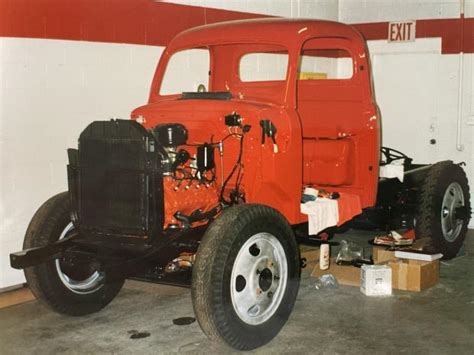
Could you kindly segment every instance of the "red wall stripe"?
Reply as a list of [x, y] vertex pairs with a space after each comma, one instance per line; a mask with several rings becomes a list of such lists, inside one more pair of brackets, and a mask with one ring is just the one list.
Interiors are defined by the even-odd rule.
[[267, 17], [269, 16], [255, 14], [157, 2], [150, 0], [76, 0], [72, 1], [60, 0], [0, 0], [0, 36], [74, 40], [152, 45], [164, 46], [178, 33], [186, 29], [200, 25], [237, 19]]
[[[205, 24], [238, 19], [268, 17], [264, 15], [158, 2], [150, 0], [0, 0], [0, 36], [74, 40], [152, 45], [164, 46], [178, 33], [189, 28]], [[465, 53], [474, 53], [474, 18], [463, 19], [442, 19], [418, 20], [416, 26], [416, 38], [442, 37], [442, 53], [447, 54], [459, 53], [461, 49], [461, 25], [464, 29], [462, 48]], [[382, 40], [388, 37], [388, 21], [379, 23], [357, 24], [353, 25], [360, 30], [367, 40]]]

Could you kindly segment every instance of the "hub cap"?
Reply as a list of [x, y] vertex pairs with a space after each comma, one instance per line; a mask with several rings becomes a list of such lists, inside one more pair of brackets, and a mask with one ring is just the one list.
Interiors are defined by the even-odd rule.
[[[103, 286], [104, 280], [104, 274], [93, 269], [91, 270], [79, 270], [79, 266], [67, 266], [63, 259], [55, 259], [55, 265], [61, 282], [71, 291], [78, 294], [87, 294], [95, 292]], [[74, 229], [72, 222], [70, 222], [62, 232], [59, 239], [63, 239], [66, 235]]]
[[452, 182], [448, 187], [445, 192], [443, 199], [441, 211], [441, 224], [444, 238], [449, 242], [453, 242], [459, 235], [463, 224], [463, 220], [456, 217], [456, 209], [464, 206], [464, 196], [462, 188], [460, 184], [456, 182]]
[[233, 307], [240, 319], [246, 323], [252, 325], [256, 325], [261, 324], [268, 320], [276, 311], [281, 303], [286, 288], [288, 273], [288, 267], [285, 252], [281, 244], [277, 238], [271, 234], [267, 233], [258, 233], [247, 240], [240, 250], [236, 258], [232, 269], [230, 290]]

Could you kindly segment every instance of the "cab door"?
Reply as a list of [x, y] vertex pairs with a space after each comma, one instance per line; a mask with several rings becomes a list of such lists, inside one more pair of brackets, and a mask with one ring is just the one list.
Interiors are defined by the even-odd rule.
[[360, 44], [344, 38], [314, 38], [305, 42], [301, 49], [297, 85], [297, 110], [302, 124], [303, 144], [303, 185], [311, 185], [333, 191], [344, 192], [359, 195], [362, 207], [372, 206], [375, 202], [378, 174], [379, 146], [379, 130], [375, 104], [372, 99], [369, 69], [364, 47], [358, 48]]

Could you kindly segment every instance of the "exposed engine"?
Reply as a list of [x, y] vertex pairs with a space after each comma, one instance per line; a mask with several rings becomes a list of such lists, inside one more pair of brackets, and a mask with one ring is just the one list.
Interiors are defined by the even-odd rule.
[[205, 143], [198, 145], [187, 144], [188, 133], [186, 127], [177, 123], [159, 124], [151, 130], [158, 143], [162, 148], [164, 157], [162, 162], [164, 191], [165, 227], [186, 227], [194, 223], [205, 222], [219, 211], [219, 193], [216, 185], [215, 164], [215, 144]]
[[[162, 162], [164, 197], [164, 228], [174, 228], [194, 226], [205, 223], [219, 212], [222, 206], [240, 202], [246, 198], [239, 188], [243, 173], [242, 154], [244, 136], [250, 130], [251, 126], [242, 124], [242, 118], [238, 113], [232, 112], [223, 118], [230, 133], [217, 142], [213, 142], [211, 137], [210, 142], [188, 144], [188, 130], [182, 123], [170, 123], [160, 124], [150, 129], [162, 151], [163, 158]], [[224, 141], [231, 137], [237, 138], [240, 147], [236, 162], [228, 175], [224, 178], [223, 158]], [[220, 172], [219, 180], [216, 178], [216, 150], [219, 154]], [[234, 186], [226, 192], [227, 187], [232, 179]]]

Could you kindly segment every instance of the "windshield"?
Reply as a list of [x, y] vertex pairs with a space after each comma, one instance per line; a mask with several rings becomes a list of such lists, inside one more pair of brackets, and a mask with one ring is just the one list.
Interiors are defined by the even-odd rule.
[[170, 58], [168, 62], [167, 68], [163, 77], [162, 84], [160, 88], [160, 95], [169, 95], [180, 94], [183, 92], [190, 92], [207, 91], [209, 84], [210, 58], [210, 54], [208, 49], [188, 49], [174, 53]]
[[[246, 99], [255, 99], [264, 100], [276, 103], [282, 103], [284, 99], [289, 58], [287, 49], [281, 46], [270, 44], [226, 44], [212, 45], [205, 48], [194, 48], [181, 50], [172, 54], [167, 62], [158, 91], [160, 96], [175, 95], [180, 95], [184, 92], [229, 92], [233, 98]], [[206, 95], [207, 99], [214, 97]]]

